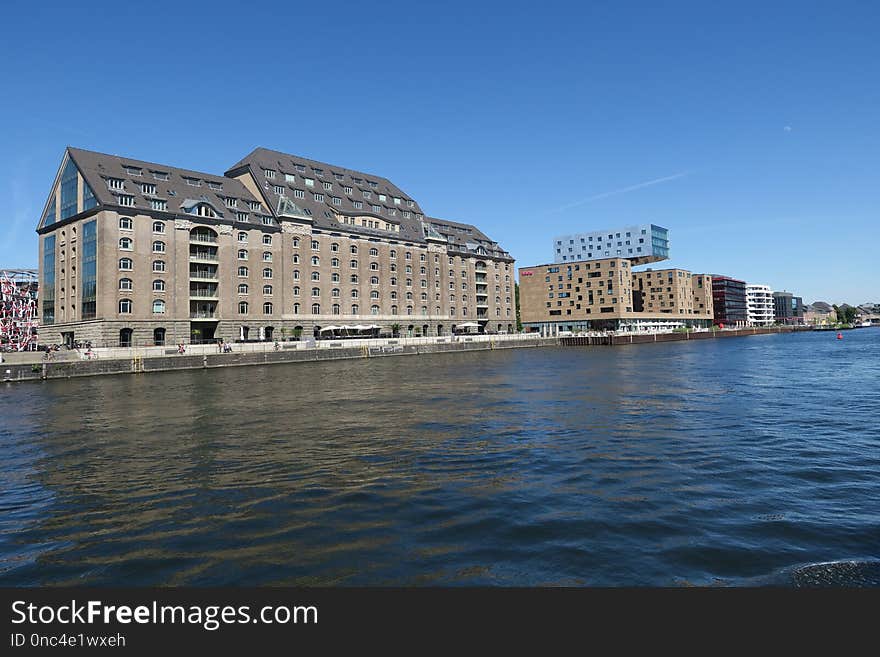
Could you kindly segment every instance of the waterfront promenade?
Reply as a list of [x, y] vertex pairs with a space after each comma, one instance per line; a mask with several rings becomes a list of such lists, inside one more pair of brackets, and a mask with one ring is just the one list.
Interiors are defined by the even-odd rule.
[[773, 327], [696, 331], [685, 333], [633, 333], [593, 332], [589, 334], [572, 336], [541, 336], [535, 333], [500, 335], [467, 335], [436, 337], [335, 340], [285, 342], [235, 343], [231, 353], [222, 353], [216, 344], [186, 345], [184, 354], [180, 354], [175, 346], [93, 348], [89, 357], [83, 350], [63, 350], [51, 353], [51, 359], [46, 359], [44, 351], [4, 355], [4, 362], [0, 368], [0, 379], [4, 382], [30, 381], [116, 374], [123, 374], [336, 360], [534, 347], [562, 346], [571, 347], [596, 346], [617, 346], [635, 344], [698, 340], [808, 331], [811, 327]]

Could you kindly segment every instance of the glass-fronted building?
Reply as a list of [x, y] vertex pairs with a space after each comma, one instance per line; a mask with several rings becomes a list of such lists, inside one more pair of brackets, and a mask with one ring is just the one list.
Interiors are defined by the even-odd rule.
[[558, 236], [553, 239], [554, 263], [578, 262], [614, 258], [626, 258], [634, 264], [644, 264], [669, 259], [669, 238], [667, 229], [653, 224], [642, 224], [617, 228]]

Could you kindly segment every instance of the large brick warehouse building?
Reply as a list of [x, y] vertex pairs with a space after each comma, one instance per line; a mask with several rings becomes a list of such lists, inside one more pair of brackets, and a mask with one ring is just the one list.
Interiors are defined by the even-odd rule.
[[89, 341], [104, 345], [147, 345], [210, 340], [277, 339], [285, 335], [318, 335], [331, 326], [357, 326], [367, 334], [391, 333], [394, 327], [403, 335], [445, 335], [464, 328], [473, 332], [511, 332], [515, 329], [514, 262], [510, 255], [475, 226], [426, 216], [418, 203], [386, 178], [259, 147], [220, 176], [67, 147], [39, 223], [41, 311], [41, 343]]

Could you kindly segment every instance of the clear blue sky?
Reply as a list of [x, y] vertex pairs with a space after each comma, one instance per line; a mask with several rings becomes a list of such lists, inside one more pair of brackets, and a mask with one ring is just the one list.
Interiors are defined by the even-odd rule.
[[506, 247], [522, 266], [550, 261], [552, 235], [651, 220], [671, 229], [672, 265], [702, 272], [719, 272], [803, 294], [805, 301], [880, 302], [877, 248], [880, 236], [880, 3], [658, 3], [654, 2], [518, 3], [179, 2], [44, 2], [4, 5], [0, 58], [3, 101], [0, 107], [0, 192], [5, 200], [0, 266], [37, 266], [37, 243], [34, 228], [66, 144], [220, 174], [257, 144], [383, 175], [417, 198], [429, 215], [475, 223]]

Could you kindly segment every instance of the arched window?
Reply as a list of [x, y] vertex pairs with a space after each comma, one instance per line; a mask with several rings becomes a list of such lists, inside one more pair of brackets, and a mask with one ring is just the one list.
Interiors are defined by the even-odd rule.
[[311, 273], [311, 280], [314, 281], [319, 281], [320, 279], [320, 272], [315, 271]]
[[331, 291], [331, 297], [337, 298], [340, 297], [340, 289], [338, 288], [333, 288]]
[[133, 310], [133, 304], [131, 300], [123, 298], [119, 300], [118, 306], [119, 310], [119, 314], [131, 314]]
[[396, 300], [398, 298], [398, 294], [397, 291], [391, 291], [390, 293], [390, 297], [392, 300]]
[[165, 233], [165, 223], [161, 221], [154, 221], [152, 225], [152, 229], [154, 233], [163, 234]]
[[412, 315], [413, 313], [413, 307], [411, 306], [407, 306], [407, 315]]
[[293, 264], [299, 264], [300, 260], [300, 258], [298, 254], [294, 254], [293, 257]]
[[373, 299], [378, 299], [380, 295], [378, 290], [372, 290], [370, 294], [370, 298]]
[[378, 315], [379, 313], [379, 306], [377, 305], [372, 305], [371, 308], [371, 314], [374, 315]]
[[298, 248], [300, 244], [300, 239], [297, 237], [293, 237], [292, 241], [292, 245], [294, 248]]
[[300, 271], [298, 270], [293, 270], [293, 280], [300, 280]]
[[391, 286], [397, 286], [398, 282], [396, 277], [391, 277], [390, 282]]
[[300, 296], [301, 292], [301, 288], [298, 286], [294, 286], [293, 289], [293, 295], [297, 297]]
[[350, 282], [353, 284], [357, 284], [358, 282], [358, 275], [356, 274], [352, 274], [350, 278]]
[[352, 304], [351, 309], [351, 314], [355, 315], [359, 314], [359, 305], [357, 304]]
[[334, 271], [331, 275], [331, 281], [336, 283], [340, 282], [341, 279], [339, 273], [335, 272]]
[[132, 279], [128, 278], [121, 278], [119, 281], [119, 291], [131, 291], [133, 288], [133, 284]]
[[127, 237], [119, 238], [119, 248], [123, 250], [132, 250], [133, 243], [132, 239]]
[[268, 251], [262, 253], [262, 260], [265, 262], [272, 262], [272, 253]]
[[311, 296], [314, 297], [320, 297], [320, 288], [316, 287], [311, 288]]
[[265, 302], [263, 305], [263, 313], [267, 315], [269, 315], [273, 314], [273, 304], [270, 302]]
[[158, 299], [153, 301], [152, 310], [153, 314], [164, 314], [166, 305], [164, 300]]
[[237, 253], [237, 258], [240, 260], [247, 260], [248, 258], [248, 251], [245, 249], [239, 249]]
[[166, 285], [165, 280], [157, 279], [152, 281], [152, 288], [154, 292], [164, 292], [166, 289]]
[[314, 266], [318, 266], [320, 264], [320, 260], [318, 256], [312, 256], [311, 260], [311, 264]]
[[263, 234], [262, 237], [262, 243], [265, 245], [271, 246], [273, 241], [273, 239], [271, 235], [267, 234]]
[[390, 267], [390, 271], [392, 272], [396, 272], [397, 271], [397, 267], [396, 264], [392, 263], [391, 263]]
[[358, 250], [358, 248], [356, 245], [352, 245], [350, 249], [351, 254], [357, 254]]
[[314, 250], [319, 250], [320, 246], [318, 241], [316, 240], [312, 240], [311, 243], [311, 249]]
[[420, 255], [420, 260], [421, 262], [425, 262], [426, 260], [426, 254], [422, 253]]
[[406, 299], [408, 300], [412, 300], [413, 298], [413, 294], [411, 291], [407, 291], [409, 292], [406, 292]]
[[157, 273], [166, 272], [166, 263], [161, 260], [157, 260], [152, 262], [152, 271]]
[[293, 314], [300, 314], [300, 305], [299, 303], [295, 303], [293, 307]]
[[379, 280], [378, 276], [372, 276], [370, 280], [370, 283], [373, 285], [377, 285], [379, 284]]
[[332, 314], [337, 315], [341, 314], [340, 313], [340, 306], [338, 303], [332, 305]]
[[273, 293], [273, 289], [271, 285], [264, 285], [263, 288], [263, 295], [272, 295]]
[[119, 269], [125, 271], [129, 271], [133, 270], [133, 261], [129, 258], [123, 258], [119, 260]]
[[376, 271], [380, 268], [379, 267], [378, 263], [374, 262], [371, 262], [370, 264], [370, 268], [372, 271]]
[[405, 255], [405, 259], [408, 261], [412, 260], [412, 253], [410, 252], [406, 252]]
[[351, 260], [350, 263], [350, 267], [353, 268], [358, 268], [358, 261], [356, 260]]
[[392, 259], [396, 259], [396, 250], [392, 249], [391, 251], [390, 249], [390, 258]]
[[270, 279], [273, 277], [273, 272], [271, 268], [264, 268], [263, 271], [263, 278]]
[[412, 287], [412, 279], [408, 278], [406, 280], [406, 286], [408, 287]]
[[339, 244], [334, 242], [333, 244], [332, 242], [330, 248], [331, 252], [338, 252], [339, 250]]
[[240, 301], [238, 305], [238, 310], [239, 314], [247, 314], [249, 306], [248, 302], [244, 301]]
[[312, 305], [311, 310], [313, 315], [316, 315], [320, 314], [320, 304], [316, 303]]
[[245, 244], [248, 240], [248, 235], [246, 232], [242, 231], [238, 233], [237, 238], [239, 242], [244, 242]]
[[428, 310], [426, 306], [422, 306], [421, 308], [421, 312], [423, 316], [427, 316], [428, 312]]
[[249, 287], [246, 283], [242, 283], [238, 285], [238, 294], [248, 294], [249, 292]]
[[246, 277], [249, 275], [249, 271], [247, 267], [241, 266], [242, 267], [238, 267], [238, 276], [241, 277]]
[[132, 230], [133, 226], [132, 218], [128, 217], [120, 217], [119, 222], [119, 228], [125, 230]]
[[426, 269], [423, 265], [421, 268], [420, 266], [420, 274], [424, 276], [425, 274], [426, 276]]
[[331, 259], [331, 267], [337, 268], [340, 266], [340, 262], [338, 258], [335, 257]]
[[420, 297], [422, 301], [427, 301], [427, 294], [425, 293], [421, 293]]
[[369, 252], [369, 255], [374, 257], [379, 255], [378, 251], [379, 250], [375, 248], [371, 248]]
[[152, 253], [165, 253], [166, 249], [166, 244], [162, 241], [153, 241], [152, 246]]
[[420, 287], [424, 289], [425, 288], [427, 288], [427, 281], [423, 279], [423, 280], [420, 281]]
[[359, 292], [357, 289], [353, 289], [352, 291], [351, 289], [351, 298], [358, 298], [359, 296]]
[[396, 305], [392, 305], [391, 310], [391, 314], [393, 315], [397, 315], [398, 313], [398, 306]]

